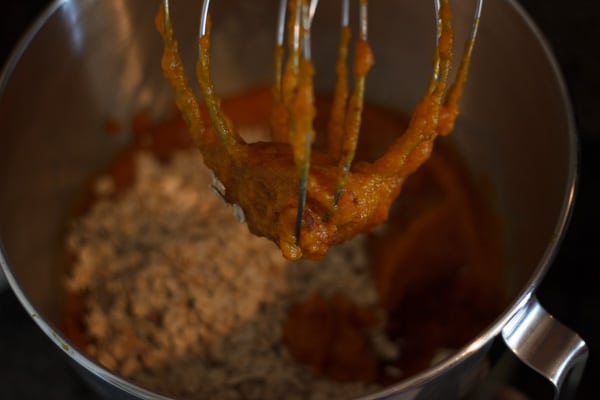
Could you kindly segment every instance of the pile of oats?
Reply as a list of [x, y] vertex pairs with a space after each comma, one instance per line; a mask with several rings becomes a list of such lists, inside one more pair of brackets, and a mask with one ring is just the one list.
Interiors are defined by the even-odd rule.
[[91, 341], [85, 350], [105, 367], [142, 386], [168, 395], [190, 399], [331, 399], [353, 397], [376, 390], [376, 386], [363, 383], [340, 383], [316, 376], [310, 369], [293, 361], [282, 341], [282, 324], [292, 306], [317, 293], [325, 295], [342, 294], [362, 306], [377, 308], [377, 298], [360, 239], [332, 250], [327, 258], [319, 262], [289, 262], [283, 259], [278, 248], [268, 240], [254, 236], [233, 216], [232, 209], [210, 191], [211, 175], [202, 165], [201, 155], [195, 150], [186, 150], [175, 154], [170, 164], [158, 163], [151, 154], [140, 152], [136, 157], [136, 180], [130, 188], [117, 196], [111, 196], [115, 186], [110, 176], [101, 177], [95, 185], [99, 198], [88, 213], [72, 223], [67, 240], [68, 251], [74, 255], [76, 260], [67, 282], [68, 290], [86, 295], [84, 323]]

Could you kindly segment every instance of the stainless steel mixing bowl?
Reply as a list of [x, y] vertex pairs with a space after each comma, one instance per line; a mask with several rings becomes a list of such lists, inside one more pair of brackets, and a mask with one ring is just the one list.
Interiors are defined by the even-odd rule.
[[[159, 2], [145, 0], [63, 0], [52, 3], [16, 48], [0, 79], [0, 237], [2, 241], [0, 263], [12, 289], [40, 328], [66, 353], [80, 371], [100, 392], [111, 398], [162, 398], [105, 370], [74, 347], [60, 330], [62, 270], [57, 269], [62, 231], [68, 206], [88, 177], [109, 161], [112, 155], [126, 144], [127, 137], [106, 135], [102, 127], [107, 118], [116, 118], [127, 124], [137, 110], [147, 109], [156, 117], [171, 109], [172, 97], [160, 71], [161, 42], [152, 23]], [[474, 174], [492, 182], [497, 207], [504, 223], [503, 237], [509, 269], [506, 280], [507, 307], [495, 322], [447, 360], [370, 398], [453, 398], [462, 395], [472, 383], [493, 340], [501, 336], [515, 353], [559, 388], [571, 371], [581, 368], [587, 354], [585, 343], [541, 309], [533, 293], [550, 265], [569, 217], [576, 177], [576, 140], [568, 96], [553, 57], [537, 30], [515, 2], [508, 0], [487, 1], [457, 131], [452, 135]], [[427, 0], [371, 1], [369, 35], [378, 61], [368, 80], [368, 99], [409, 111], [426, 86], [434, 40], [433, 6]], [[230, 2], [214, 2], [214, 79], [221, 94], [226, 95], [270, 80], [276, 0]], [[319, 87], [325, 89], [331, 84], [339, 15], [337, 2], [322, 2], [315, 22], [314, 41]], [[174, 25], [190, 66], [196, 54], [195, 41], [200, 1], [176, 1], [173, 7]], [[463, 38], [470, 24], [473, 7], [472, 1], [455, 1], [458, 36]]]

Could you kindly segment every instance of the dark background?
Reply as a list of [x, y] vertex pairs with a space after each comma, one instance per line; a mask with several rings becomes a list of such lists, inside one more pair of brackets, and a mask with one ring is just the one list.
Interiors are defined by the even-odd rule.
[[[576, 203], [571, 223], [554, 265], [544, 280], [538, 292], [541, 303], [558, 318], [579, 333], [589, 344], [591, 356], [576, 399], [598, 399], [595, 386], [600, 379], [600, 317], [600, 242], [600, 56], [600, 0], [520, 0], [521, 4], [527, 9], [547, 38], [554, 51], [564, 75], [573, 103], [580, 141], [580, 177]], [[71, 370], [60, 351], [36, 326], [22, 308], [8, 288], [0, 294], [0, 399], [71, 399], [94, 398], [89, 389]], [[33, 0], [13, 1], [3, 0], [0, 10], [0, 64], [4, 63], [14, 45], [33, 20], [50, 1], [46, 0]]]

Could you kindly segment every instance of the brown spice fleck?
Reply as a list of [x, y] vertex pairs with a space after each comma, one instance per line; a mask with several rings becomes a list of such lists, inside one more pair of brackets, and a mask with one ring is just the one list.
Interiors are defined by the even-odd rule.
[[112, 135], [116, 135], [122, 132], [122, 125], [119, 120], [112, 118], [108, 118], [104, 123], [104, 129], [107, 134]]

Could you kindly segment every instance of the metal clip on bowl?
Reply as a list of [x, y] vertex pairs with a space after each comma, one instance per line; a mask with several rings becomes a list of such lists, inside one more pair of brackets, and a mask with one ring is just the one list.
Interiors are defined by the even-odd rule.
[[526, 365], [541, 375], [552, 384], [554, 393], [554, 400], [560, 400], [572, 398], [581, 378], [588, 356], [588, 348], [584, 341], [574, 332], [557, 320], [542, 307], [535, 296], [532, 295], [525, 299], [524, 303], [520, 309], [505, 326], [502, 330], [501, 335], [508, 348]]

